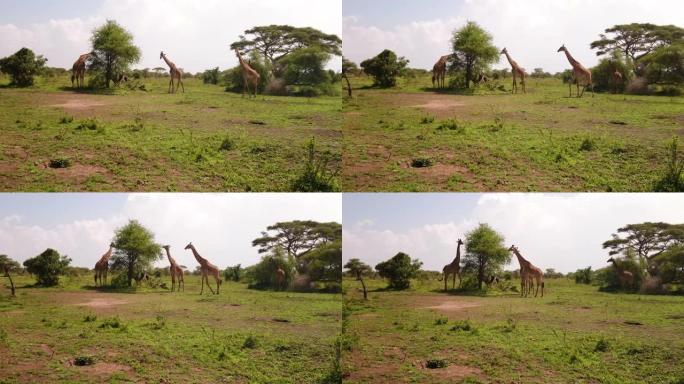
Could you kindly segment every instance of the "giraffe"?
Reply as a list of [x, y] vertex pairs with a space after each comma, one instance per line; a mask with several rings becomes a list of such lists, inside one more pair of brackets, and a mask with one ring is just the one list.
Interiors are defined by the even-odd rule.
[[91, 54], [87, 52], [86, 54], [80, 55], [76, 62], [72, 65], [72, 77], [71, 75], [72, 89], [74, 86], [74, 80], [76, 83], [76, 87], [80, 88], [83, 87], [86, 69], [86, 63]]
[[529, 267], [530, 263], [525, 259], [522, 256], [514, 245], [510, 246], [509, 251], [513, 252], [516, 256], [519, 262], [520, 267], [521, 289], [521, 297], [526, 296], [528, 292], [528, 288], [530, 284], [529, 273]]
[[521, 81], [522, 88], [523, 94], [526, 94], [526, 90], [525, 77], [526, 75], [524, 69], [519, 66], [510, 56], [506, 48], [502, 48], [504, 49], [499, 54], [505, 54], [508, 61], [511, 66], [511, 71], [513, 78], [512, 93], [517, 93], [518, 88], [517, 87], [517, 77], [520, 77]]
[[250, 66], [251, 62], [245, 62], [242, 57], [238, 49], [236, 47], [235, 52], [242, 70], [243, 84], [243, 98], [246, 92], [251, 98], [249, 87], [251, 84], [254, 88], [254, 97], [257, 98], [257, 90], [259, 82], [261, 77], [259, 73]]
[[102, 256], [95, 265], [95, 273], [94, 278], [96, 287], [98, 284], [98, 278], [100, 285], [103, 285], [103, 277], [105, 285], [107, 280], [108, 264], [109, 260], [111, 257], [114, 246], [114, 243], [112, 242], [109, 247], [109, 250], [104, 254]]
[[607, 262], [612, 262], [615, 268], [619, 278], [621, 286], [624, 288], [626, 287], [631, 288], [634, 286], [634, 276], [632, 272], [626, 270], [619, 265], [614, 258], [611, 257]]
[[209, 284], [209, 279], [208, 275], [210, 274], [216, 279], [217, 287], [216, 294], [219, 295], [219, 288], [222, 282], [220, 277], [220, 273], [218, 267], [212, 264], [206, 259], [200, 256], [193, 244], [191, 242], [183, 249], [187, 250], [190, 249], [201, 267], [202, 280], [202, 284], [201, 295], [203, 294], [204, 281], [214, 295], [214, 292], [212, 288]]
[[447, 288], [447, 281], [450, 274], [453, 275], [453, 279], [452, 288], [453, 290], [455, 287], [455, 283], [456, 277], [458, 274], [459, 282], [459, 287], [461, 286], [460, 265], [460, 248], [463, 243], [462, 239], [458, 239], [457, 244], [457, 251], [456, 255], [454, 259], [451, 263], [446, 265], [443, 267], [444, 289], [446, 292]]
[[276, 282], [279, 289], [284, 288], [285, 277], [286, 277], [284, 270], [281, 268], [279, 266], [275, 272]]
[[[535, 266], [521, 255], [517, 247], [513, 245], [508, 249], [514, 252], [521, 266], [521, 287], [525, 282], [526, 288], [522, 287], [525, 292], [526, 297], [529, 293], [530, 289], [534, 288], [536, 282], [535, 298], [538, 294], [540, 285], [541, 287], [541, 297], [543, 297], [544, 291], [543, 273], [540, 268]], [[525, 266], [525, 270], [523, 278], [523, 263]]]
[[[569, 82], [569, 86], [570, 98], [571, 96], [571, 85], [574, 81], [577, 87], [577, 97], [581, 98], [586, 89], [590, 86], [592, 93], [592, 97], [594, 97], [594, 90], [592, 80], [592, 76], [591, 72], [587, 69], [580, 63], [572, 57], [565, 45], [563, 45], [556, 51], [559, 52], [563, 51], [573, 68], [572, 71], [572, 75], [573, 81]], [[581, 81], [584, 81], [582, 92], [580, 93], [579, 89]]]
[[181, 291], [181, 285], [184, 292], [184, 275], [183, 270], [170, 255], [170, 245], [166, 245], [162, 247], [165, 249], [170, 266], [169, 268], [172, 281], [172, 292], [174, 291], [177, 283], [178, 285], [178, 291]]
[[[182, 73], [176, 66], [176, 65], [167, 58], [165, 53], [162, 51], [160, 54], [160, 59], [163, 59], [170, 68], [170, 77], [169, 89], [168, 93], [173, 93], [177, 92], [178, 85], [180, 85], [184, 94], [184, 85], [182, 79]], [[174, 84], [174, 80], [177, 80], [177, 84]]]
[[617, 90], [618, 84], [622, 84], [623, 80], [623, 76], [621, 72], [616, 68], [612, 75], [613, 79], [613, 85], [614, 93], [617, 93]]
[[432, 79], [433, 87], [434, 89], [436, 81], [438, 88], [445, 88], [445, 83], [444, 85], [447, 69], [447, 63], [452, 55], [446, 55], [440, 57], [438, 61], [434, 64], [433, 69], [433, 74]]

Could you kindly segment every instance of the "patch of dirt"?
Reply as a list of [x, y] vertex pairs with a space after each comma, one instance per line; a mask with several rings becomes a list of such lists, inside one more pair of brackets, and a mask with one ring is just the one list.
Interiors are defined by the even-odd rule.
[[93, 308], [106, 308], [119, 305], [127, 304], [129, 302], [122, 300], [110, 298], [93, 298], [86, 302], [77, 303], [72, 305], [81, 306], [85, 306]]
[[436, 111], [438, 112], [448, 110], [452, 110], [456, 108], [465, 106], [465, 103], [453, 100], [445, 99], [439, 99], [435, 100], [431, 100], [424, 104], [412, 105], [411, 107], [424, 109], [428, 111]]
[[430, 369], [422, 366], [423, 372], [428, 372], [433, 375], [437, 377], [441, 380], [457, 380], [463, 379], [470, 376], [471, 377], [475, 376], [479, 379], [484, 379], [485, 376], [482, 370], [478, 368], [463, 365], [451, 364], [444, 368]]
[[46, 355], [51, 357], [54, 355], [54, 351], [51, 347], [46, 344], [39, 344], [38, 347], [40, 351]]
[[102, 362], [98, 362], [93, 365], [87, 366], [77, 366], [73, 365], [73, 362], [70, 362], [72, 366], [80, 372], [87, 376], [92, 376], [100, 378], [106, 380], [114, 374], [119, 373], [133, 373], [133, 368], [129, 366], [121, 364], [113, 363]]
[[481, 306], [480, 304], [476, 303], [457, 300], [449, 300], [441, 303], [437, 305], [424, 307], [430, 309], [434, 309], [445, 312], [458, 312], [468, 308], [472, 308]]
[[98, 174], [104, 176], [110, 176], [109, 170], [103, 167], [94, 165], [84, 164], [74, 164], [66, 168], [51, 168], [48, 161], [44, 162], [41, 167], [54, 174], [59, 178], [68, 180], [71, 184], [80, 184], [86, 181], [91, 176]]
[[64, 102], [59, 104], [53, 104], [49, 106], [61, 108], [68, 110], [85, 110], [106, 105], [105, 103], [92, 100], [85, 99], [79, 98], [74, 99], [68, 99]]

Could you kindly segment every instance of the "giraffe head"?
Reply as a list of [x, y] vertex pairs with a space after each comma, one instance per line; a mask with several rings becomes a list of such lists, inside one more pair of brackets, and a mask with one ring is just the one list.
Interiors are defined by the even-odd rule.
[[111, 242], [109, 246], [111, 247], [109, 248], [114, 248], [115, 245], [114, 242]]
[[169, 251], [170, 247], [170, 245], [165, 245], [161, 247], [163, 248], [167, 251]]
[[161, 51], [160, 54], [160, 60], [164, 58], [165, 55], [163, 51]]
[[457, 243], [459, 246], [463, 244], [464, 244], [462, 240], [462, 239], [459, 238], [457, 241]]
[[608, 263], [612, 262], [615, 263], [615, 259], [612, 257], [610, 257], [607, 261]]
[[500, 53], [500, 54], [504, 54], [508, 53], [507, 48], [504, 47]]
[[512, 252], [517, 252], [518, 250], [518, 249], [515, 245], [511, 245], [511, 246], [508, 250]]
[[187, 250], [192, 248], [193, 246], [191, 241], [188, 245], [186, 245], [184, 249]]
[[564, 44], [557, 50], [557, 52], [566, 51], [567, 51], [567, 49]]
[[235, 48], [234, 50], [236, 54], [237, 57], [240, 58], [241, 58], [241, 54], [238, 49], [239, 48]]

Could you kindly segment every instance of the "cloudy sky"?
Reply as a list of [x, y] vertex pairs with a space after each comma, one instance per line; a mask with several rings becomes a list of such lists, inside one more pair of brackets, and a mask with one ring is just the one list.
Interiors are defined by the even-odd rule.
[[[650, 221], [684, 223], [684, 211], [672, 207], [684, 207], [684, 194], [603, 194], [597, 193], [565, 194], [343, 194], [343, 257], [345, 261], [351, 258], [359, 258], [372, 266], [402, 251], [424, 262], [424, 269], [441, 270], [444, 265], [452, 261], [456, 252], [456, 241], [480, 223], [487, 223], [504, 236], [506, 246], [516, 245], [525, 257], [541, 269], [552, 268], [565, 273], [589, 266], [596, 268], [604, 267], [609, 256], [601, 246], [621, 225]], [[517, 262], [514, 258], [509, 269], [518, 269]]]
[[[127, 223], [129, 219], [135, 219], [154, 233], [156, 242], [171, 245], [171, 254], [181, 264], [193, 269], [197, 264], [191, 252], [183, 249], [191, 240], [201, 255], [222, 268], [240, 263], [244, 266], [256, 263], [261, 258], [250, 242], [270, 225], [282, 221], [301, 220], [332, 221], [341, 222], [341, 194], [248, 194], [232, 193], [227, 194], [0, 194], [0, 253], [19, 261], [35, 256], [49, 247], [71, 257], [74, 265], [92, 268], [101, 255], [105, 253], [116, 229]], [[167, 265], [165, 259], [157, 265]]]
[[[358, 63], [388, 48], [409, 59], [412, 67], [430, 69], [440, 56], [450, 52], [450, 41], [453, 31], [461, 27], [468, 21], [475, 21], [493, 35], [494, 45], [500, 48], [507, 47], [510, 54], [519, 64], [530, 72], [538, 66], [552, 72], [562, 71], [568, 67], [567, 59], [556, 51], [562, 44], [566, 45], [575, 58], [587, 66], [594, 66], [599, 61], [589, 46], [607, 28], [613, 25], [637, 22], [650, 22], [656, 24], [672, 24], [683, 26], [684, 2], [680, 0], [661, 0], [653, 1], [631, 0], [527, 0], [521, 1], [499, 0], [343, 0], [343, 26], [344, 56]], [[509, 66], [503, 59], [496, 68]]]
[[[229, 44], [238, 40], [243, 31], [254, 26], [276, 24], [288, 24], [301, 27], [310, 26], [341, 37], [341, 0], [312, 1], [308, 0], [252, 0], [248, 1], [226, 0], [45, 0], [20, 1], [16, 0], [0, 0], [0, 58], [9, 55], [25, 46], [48, 58], [48, 66], [70, 68], [79, 55], [90, 50], [89, 39], [94, 28], [101, 25], [108, 19], [115, 20], [135, 36], [135, 43], [142, 49], [142, 59], [137, 68], [152, 68], [166, 64], [158, 58], [162, 49], [177, 66], [193, 73], [217, 66], [225, 68], [237, 65], [237, 59], [229, 49]], [[336, 58], [330, 67], [340, 67], [340, 58]]]

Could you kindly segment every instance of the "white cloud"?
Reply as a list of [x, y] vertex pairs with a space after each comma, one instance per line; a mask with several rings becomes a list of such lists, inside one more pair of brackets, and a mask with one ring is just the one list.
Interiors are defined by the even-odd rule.
[[[657, 24], [681, 24], [681, 16], [684, 12], [684, 3], [678, 0], [660, 0], [657, 7], [653, 3], [634, 0], [528, 0], [521, 2], [502, 0], [466, 1], [457, 14], [447, 12], [443, 9], [436, 9], [434, 18], [427, 20], [417, 20], [383, 29], [376, 26], [381, 22], [386, 24], [388, 20], [361, 22], [363, 15], [345, 15], [343, 23], [344, 55], [357, 63], [378, 53], [386, 47], [409, 59], [413, 67], [431, 69], [437, 58], [449, 52], [452, 32], [470, 20], [477, 22], [493, 35], [495, 45], [501, 48], [506, 47], [517, 62], [529, 71], [536, 67], [541, 67], [548, 71], [560, 71], [567, 68], [568, 64], [564, 56], [556, 52], [559, 45], [566, 44], [575, 58], [589, 67], [599, 62], [589, 45], [606, 28], [616, 24], [636, 22], [649, 22]], [[497, 67], [507, 67], [507, 63], [503, 59]], [[428, 1], [419, 3], [424, 7], [430, 6]], [[377, 6], [386, 5], [386, 2], [377, 2]]]
[[[483, 194], [479, 199], [470, 215], [450, 222], [436, 223], [424, 223], [403, 231], [395, 231], [375, 226], [371, 228], [356, 226], [344, 229], [344, 259], [359, 258], [373, 265], [402, 251], [424, 262], [427, 269], [439, 270], [455, 256], [457, 238], [465, 238], [465, 234], [479, 223], [487, 223], [506, 237], [506, 245], [514, 244], [537, 266], [567, 272], [591, 265], [595, 268], [605, 266], [607, 252], [600, 245], [623, 224], [649, 221], [684, 222], [684, 214], [672, 207], [684, 206], [684, 195], [627, 194]], [[410, 217], [405, 220], [420, 223], [422, 218]], [[459, 194], [453, 194], [453, 204], [459, 204]], [[518, 268], [514, 260], [510, 266]]]
[[[269, 226], [279, 221], [301, 220], [334, 221], [341, 222], [341, 194], [233, 194], [130, 194], [121, 211], [106, 217], [90, 220], [76, 220], [49, 227], [31, 224], [31, 218], [15, 214], [0, 218], [0, 252], [20, 261], [38, 254], [49, 247], [71, 256], [74, 265], [92, 267], [99, 257], [106, 251], [115, 229], [123, 225], [130, 219], [136, 219], [154, 233], [156, 242], [171, 245], [172, 256], [181, 264], [194, 268], [197, 264], [190, 252], [183, 249], [188, 242], [192, 242], [203, 256], [221, 267], [237, 264], [250, 265], [258, 261], [260, 256], [250, 242]], [[46, 195], [45, 206], [56, 203], [60, 195]], [[158, 265], [166, 265], [165, 259]], [[12, 196], [4, 198], [7, 203]]]
[[[136, 44], [141, 48], [143, 57], [137, 68], [166, 66], [159, 58], [159, 52], [164, 50], [177, 65], [187, 71], [196, 72], [216, 66], [226, 68], [238, 64], [235, 56], [229, 49], [229, 44], [234, 41], [247, 29], [257, 25], [284, 24], [299, 26], [309, 26], [341, 36], [341, 0], [312, 1], [304, 0], [279, 1], [275, 0], [245, 1], [204, 0], [200, 1], [178, 0], [106, 0], [95, 14], [72, 19], [47, 20], [40, 23], [18, 26], [18, 21], [13, 24], [0, 25], [0, 57], [8, 55], [25, 46], [48, 58], [50, 66], [70, 68], [77, 57], [90, 49], [91, 31], [108, 19], [116, 20], [134, 35]], [[338, 57], [329, 64], [333, 68], [340, 68], [340, 61]]]

